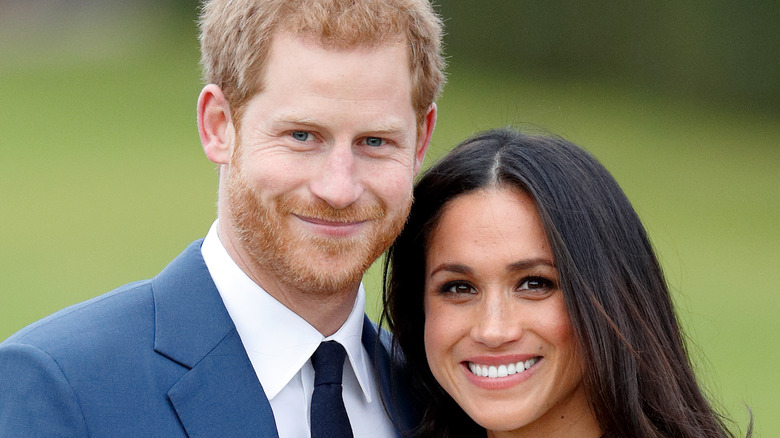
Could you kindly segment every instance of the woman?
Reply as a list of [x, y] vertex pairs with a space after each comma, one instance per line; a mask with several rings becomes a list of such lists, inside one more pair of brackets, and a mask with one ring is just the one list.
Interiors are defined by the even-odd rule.
[[420, 436], [494, 436], [637, 437], [733, 437], [708, 402], [694, 377], [663, 274], [642, 224], [615, 180], [592, 156], [560, 138], [528, 136], [506, 129], [483, 133], [466, 141], [424, 174], [414, 190], [415, 201], [406, 227], [389, 251], [385, 269], [384, 318], [395, 335], [417, 384], [425, 411]]

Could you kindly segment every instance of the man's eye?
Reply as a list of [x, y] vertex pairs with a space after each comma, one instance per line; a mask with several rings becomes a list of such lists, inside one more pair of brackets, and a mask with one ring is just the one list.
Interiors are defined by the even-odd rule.
[[366, 145], [370, 147], [377, 147], [381, 146], [385, 143], [383, 139], [376, 137], [367, 137], [365, 140]]
[[313, 139], [313, 138], [312, 134], [306, 131], [293, 131], [291, 135], [295, 140], [304, 142]]

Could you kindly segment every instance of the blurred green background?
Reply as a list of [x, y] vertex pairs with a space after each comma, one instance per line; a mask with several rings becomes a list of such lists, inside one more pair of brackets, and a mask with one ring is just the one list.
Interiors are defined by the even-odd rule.
[[[614, 173], [646, 224], [666, 270], [701, 381], [743, 431], [749, 405], [755, 414], [757, 437], [780, 434], [780, 382], [775, 369], [780, 360], [780, 332], [773, 322], [780, 309], [780, 230], [780, 25], [780, 7], [775, 1], [585, 2], [495, 0], [475, 2], [441, 0], [437, 7], [446, 19], [449, 82], [439, 103], [440, 116], [427, 164], [475, 131], [506, 125], [558, 133], [591, 151]], [[153, 276], [194, 239], [204, 236], [215, 216], [216, 172], [201, 150], [195, 123], [195, 102], [200, 88], [194, 2], [185, 0], [132, 3], [66, 0], [0, 1], [0, 339], [54, 311], [131, 281]], [[376, 316], [380, 282], [376, 265], [367, 276], [370, 313]]]

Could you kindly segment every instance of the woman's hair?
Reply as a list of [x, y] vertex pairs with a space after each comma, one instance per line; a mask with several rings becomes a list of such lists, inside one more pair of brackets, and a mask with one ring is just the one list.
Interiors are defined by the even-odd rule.
[[389, 250], [384, 273], [384, 311], [382, 317], [395, 336], [414, 379], [425, 414], [419, 436], [476, 436], [485, 431], [469, 418], [435, 380], [428, 366], [424, 345], [424, 296], [426, 251], [447, 201], [479, 189], [508, 187], [522, 190], [534, 200], [557, 266], [559, 282], [573, 330], [581, 349], [584, 365], [583, 383], [591, 406], [605, 437], [731, 437], [722, 417], [711, 407], [695, 379], [665, 279], [642, 223], [616, 181], [596, 159], [575, 145], [557, 137], [524, 135], [508, 128], [482, 133], [463, 142], [422, 176], [414, 191], [414, 202], [406, 227]]

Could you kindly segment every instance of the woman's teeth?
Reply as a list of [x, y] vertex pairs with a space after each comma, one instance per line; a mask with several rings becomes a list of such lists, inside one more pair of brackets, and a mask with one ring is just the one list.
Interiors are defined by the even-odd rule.
[[540, 357], [535, 357], [524, 361], [496, 366], [490, 366], [478, 364], [472, 362], [468, 362], [468, 366], [472, 373], [480, 377], [497, 378], [504, 377], [523, 372], [537, 363]]

